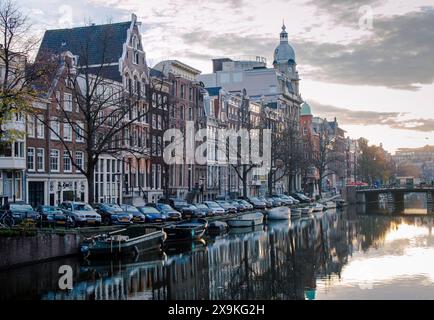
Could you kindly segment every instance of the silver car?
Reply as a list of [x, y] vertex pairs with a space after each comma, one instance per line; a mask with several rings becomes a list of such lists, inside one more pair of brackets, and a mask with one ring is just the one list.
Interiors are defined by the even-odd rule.
[[72, 219], [74, 226], [95, 225], [101, 225], [101, 215], [96, 212], [90, 205], [83, 202], [64, 201], [59, 207], [62, 211]]
[[221, 215], [226, 213], [225, 209], [223, 208], [217, 203], [213, 201], [204, 201], [203, 203], [209, 207], [212, 211], [214, 215]]

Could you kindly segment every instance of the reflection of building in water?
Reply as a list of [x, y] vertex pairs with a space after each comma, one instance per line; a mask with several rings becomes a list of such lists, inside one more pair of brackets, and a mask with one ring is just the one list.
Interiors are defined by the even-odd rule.
[[[74, 289], [68, 293], [51, 293], [43, 297], [47, 299], [212, 299], [314, 299], [318, 284], [331, 287], [339, 278], [343, 267], [354, 253], [383, 245], [391, 231], [395, 230], [403, 223], [411, 223], [432, 228], [433, 217], [422, 217], [417, 221], [411, 218], [393, 218], [381, 216], [366, 216], [347, 218], [346, 214], [325, 214], [319, 218], [294, 221], [289, 229], [287, 225], [267, 225], [266, 230], [244, 234], [234, 234], [217, 238], [207, 247], [196, 248], [192, 253], [174, 255], [164, 261], [142, 262], [82, 267], [80, 275], [74, 284]], [[319, 277], [324, 280], [318, 282]]]

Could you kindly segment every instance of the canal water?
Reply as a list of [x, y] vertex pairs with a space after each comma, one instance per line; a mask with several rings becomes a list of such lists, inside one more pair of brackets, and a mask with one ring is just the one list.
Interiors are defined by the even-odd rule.
[[[139, 257], [133, 261], [82, 261], [77, 258], [64, 259], [16, 269], [0, 273], [0, 299], [42, 299], [47, 300], [76, 299], [80, 300], [135, 299], [310, 299], [434, 299], [434, 238], [432, 232], [434, 218], [422, 205], [412, 214], [411, 208], [405, 208], [405, 215], [395, 216], [383, 211], [368, 211], [364, 208], [350, 207], [343, 211], [333, 211], [317, 214], [313, 217], [289, 221], [271, 222], [255, 229], [233, 230], [228, 234], [185, 246], [166, 248], [165, 253], [158, 253]], [[58, 288], [59, 268], [63, 265], [70, 265], [74, 273], [73, 289], [64, 291]]]

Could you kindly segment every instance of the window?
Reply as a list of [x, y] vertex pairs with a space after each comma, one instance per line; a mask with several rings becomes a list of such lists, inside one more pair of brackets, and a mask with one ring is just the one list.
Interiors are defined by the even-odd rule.
[[56, 91], [55, 95], [56, 109], [60, 109], [61, 100], [61, 96], [60, 91]]
[[44, 149], [42, 148], [38, 148], [37, 151], [37, 170], [40, 171], [44, 171]]
[[37, 124], [37, 138], [45, 139], [45, 126], [43, 122], [44, 120], [44, 116], [42, 115], [38, 115]]
[[50, 132], [50, 136], [52, 140], [59, 140], [60, 130], [60, 124], [57, 118], [52, 118], [50, 121], [50, 125], [51, 129]]
[[184, 106], [180, 106], [180, 119], [183, 120], [184, 120]]
[[24, 142], [14, 142], [14, 156], [16, 157], [23, 158], [25, 157], [24, 152]]
[[76, 142], [84, 142], [84, 136], [83, 123], [81, 122], [77, 122], [76, 127]]
[[34, 138], [35, 136], [35, 117], [30, 115], [27, 118], [27, 133], [28, 137]]
[[54, 172], [58, 172], [59, 170], [59, 150], [53, 149], [50, 154], [50, 170]]
[[134, 54], [134, 62], [133, 60], [134, 64], [139, 64], [139, 54], [140, 53], [136, 52]]
[[64, 93], [64, 110], [67, 111], [72, 111], [72, 94], [68, 93]]
[[193, 120], [193, 111], [192, 107], [189, 107], [189, 120]]
[[193, 99], [193, 88], [190, 87], [189, 90], [189, 100], [192, 101]]
[[63, 134], [63, 139], [66, 141], [72, 141], [72, 128], [70, 124], [68, 123], [64, 123]]
[[64, 172], [71, 172], [71, 159], [67, 150], [64, 150], [63, 155], [63, 168]]
[[83, 168], [83, 156], [84, 158], [83, 152], [79, 151], [78, 150], [75, 154], [76, 159], [75, 162], [76, 160], [76, 165], [81, 168]]
[[185, 98], [185, 86], [183, 85], [181, 85], [181, 90], [180, 88], [181, 93], [179, 94], [181, 94], [181, 98]]
[[27, 157], [27, 167], [28, 171], [34, 171], [35, 167], [34, 165], [35, 155], [35, 149], [33, 148], [28, 148]]

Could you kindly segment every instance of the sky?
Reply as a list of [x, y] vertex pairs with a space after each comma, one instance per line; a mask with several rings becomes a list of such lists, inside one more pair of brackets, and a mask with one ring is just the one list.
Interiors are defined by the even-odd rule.
[[141, 31], [148, 62], [151, 67], [163, 59], [178, 59], [206, 73], [212, 72], [211, 58], [226, 56], [258, 55], [266, 57], [271, 65], [274, 49], [279, 43], [279, 34], [284, 19], [290, 43], [295, 50], [297, 66], [301, 78], [300, 91], [303, 99], [311, 105], [314, 114], [331, 120], [336, 116], [339, 123], [351, 138], [365, 137], [373, 144], [383, 144], [384, 148], [393, 153], [399, 147], [419, 147], [429, 144], [434, 145], [434, 0], [196, 0], [76, 0], [72, 2], [57, 0], [17, 0], [22, 9], [28, 13], [36, 35], [42, 38], [43, 30], [79, 26], [91, 23], [102, 23], [128, 21], [134, 12], [142, 23]]

